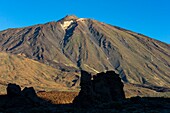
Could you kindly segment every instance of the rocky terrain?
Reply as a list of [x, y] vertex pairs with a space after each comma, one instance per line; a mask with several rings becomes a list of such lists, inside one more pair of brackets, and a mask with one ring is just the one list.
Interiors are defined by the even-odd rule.
[[[5, 113], [19, 113], [17, 112], [24, 113], [48, 113], [46, 112], [53, 113], [90, 113], [97, 113], [95, 112], [102, 113], [118, 113], [120, 112], [125, 113], [129, 112], [134, 113], [138, 112], [153, 113], [160, 113], [158, 112], [164, 113], [168, 113], [170, 109], [170, 99], [168, 98], [158, 98], [148, 97], [142, 98], [138, 96], [139, 97], [132, 97], [129, 99], [125, 98], [124, 92], [123, 89], [123, 84], [120, 79], [118, 74], [117, 74], [113, 71], [109, 71], [105, 73], [98, 73], [95, 77], [94, 75], [94, 79], [90, 79], [93, 77], [88, 72], [82, 71], [81, 74], [82, 78], [80, 83], [82, 88], [77, 97], [74, 98], [73, 102], [67, 103], [53, 103], [46, 99], [41, 98], [37, 96], [33, 87], [25, 87], [22, 91], [19, 85], [9, 83], [7, 89], [7, 95], [1, 95], [0, 98], [1, 99], [0, 104], [0, 112]], [[65, 96], [68, 98], [70, 95]], [[114, 86], [110, 86], [111, 83]], [[84, 79], [87, 78], [89, 79]], [[40, 92], [43, 93], [45, 92]]]
[[77, 97], [76, 96], [73, 102], [73, 104], [74, 104], [79, 107], [88, 108], [92, 108], [96, 106], [96, 105], [100, 105], [106, 103], [110, 103], [116, 101], [120, 101], [125, 100], [125, 95], [123, 90], [123, 86], [124, 86], [118, 74], [117, 74], [113, 71], [108, 71], [105, 73], [98, 73], [98, 74], [93, 76], [87, 72], [82, 70], [81, 73], [81, 81], [80, 83], [81, 89]]
[[[7, 84], [11, 82], [19, 84], [22, 87], [31, 86], [35, 87], [36, 91], [57, 91], [62, 90], [66, 91], [70, 90], [78, 91], [80, 88], [79, 84], [81, 76], [79, 71], [82, 69], [90, 73], [94, 74], [108, 70], [112, 70], [119, 74], [125, 86], [125, 95], [130, 96], [139, 95], [148, 96], [152, 95], [156, 96], [167, 96], [170, 86], [170, 45], [150, 38], [141, 34], [130, 31], [116, 26], [108, 25], [108, 24], [91, 19], [83, 18], [79, 18], [75, 16], [65, 16], [62, 20], [22, 28], [8, 29], [0, 32], [0, 54], [1, 60], [0, 71], [0, 86], [2, 90], [1, 93], [4, 93]], [[165, 95], [162, 93], [159, 92], [165, 92]]]

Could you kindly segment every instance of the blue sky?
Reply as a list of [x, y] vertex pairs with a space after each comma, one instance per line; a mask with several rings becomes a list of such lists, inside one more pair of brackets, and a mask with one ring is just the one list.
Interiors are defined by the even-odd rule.
[[0, 31], [8, 28], [12, 28], [28, 26], [36, 24], [49, 22], [52, 21], [56, 21], [67, 15], [73, 14], [79, 17], [91, 18], [110, 24], [114, 25], [143, 34], [156, 39], [170, 44], [170, 0], [83, 0], [27, 0], [0, 0]]

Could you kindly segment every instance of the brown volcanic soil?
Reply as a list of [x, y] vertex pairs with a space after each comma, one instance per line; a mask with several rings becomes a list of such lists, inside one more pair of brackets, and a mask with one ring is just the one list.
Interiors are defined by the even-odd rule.
[[[79, 19], [74, 16], [68, 16], [57, 22], [51, 22], [44, 24], [27, 27], [23, 28], [15, 29], [11, 29], [5, 30], [0, 32], [0, 50], [8, 52], [15, 54], [20, 54], [24, 55], [29, 58], [34, 59], [62, 70], [76, 71], [80, 68], [94, 73], [99, 72], [106, 70], [115, 70], [121, 74], [123, 81], [138, 84], [144, 84], [160, 86], [169, 87], [170, 76], [170, 47], [169, 45], [152, 39], [140, 34], [103, 23], [94, 20], [88, 19]], [[66, 22], [73, 21], [65, 30], [62, 26], [67, 25]]]
[[33, 60], [26, 58], [22, 56], [18, 56], [5, 53], [0, 52], [0, 61], [1, 59], [0, 66], [0, 94], [5, 94], [7, 85], [9, 83], [16, 83], [20, 85], [22, 87], [31, 87], [33, 86], [36, 90], [37, 91], [43, 91], [62, 90], [71, 90], [71, 85], [74, 90], [74, 86], [73, 85], [77, 86], [73, 81], [77, 80], [77, 78], [79, 74], [78, 73], [68, 72], [62, 72], [62, 71], [51, 67]]
[[[76, 95], [79, 90], [78, 85], [79, 87], [79, 82], [74, 82], [80, 80], [79, 77], [79, 73], [68, 72], [64, 72], [38, 62], [24, 57], [22, 56], [18, 56], [5, 53], [0, 53], [1, 62], [0, 65], [0, 74], [1, 72], [0, 81], [0, 85], [1, 89], [0, 90], [0, 94], [5, 94], [6, 90], [6, 85], [9, 83], [16, 83], [18, 84], [22, 87], [26, 87], [33, 86], [36, 90], [37, 91], [46, 91], [48, 92], [39, 93], [37, 94], [41, 94], [40, 97], [46, 98], [46, 99], [58, 104], [59, 103], [67, 103], [72, 102], [73, 99]], [[147, 89], [149, 88], [144, 88], [130, 84], [125, 84], [124, 90], [125, 90], [126, 97], [139, 96], [147, 96], [160, 97], [158, 96], [165, 97], [169, 97], [170, 93], [166, 91], [167, 92], [156, 92], [155, 90]], [[57, 92], [59, 91], [67, 91], [65, 92]]]
[[[51, 22], [44, 24], [15, 29], [8, 29], [0, 32], [0, 51], [22, 56], [23, 61], [17, 57], [12, 57], [7, 55], [1, 56], [4, 60], [4, 64], [0, 65], [1, 70], [0, 87], [5, 88], [5, 83], [13, 82], [25, 86], [30, 85], [30, 84], [39, 90], [67, 90], [73, 87], [77, 89], [79, 82], [80, 74], [76, 72], [80, 69], [83, 69], [89, 72], [95, 73], [107, 70], [114, 70], [120, 74], [122, 79], [126, 83], [130, 83], [142, 85], [153, 86], [170, 87], [170, 45], [158, 41], [137, 33], [90, 19], [82, 18], [78, 18], [74, 16], [68, 16], [56, 22]], [[133, 92], [128, 94], [133, 95]], [[147, 90], [143, 92], [147, 93]], [[139, 92], [135, 90], [134, 92]]]

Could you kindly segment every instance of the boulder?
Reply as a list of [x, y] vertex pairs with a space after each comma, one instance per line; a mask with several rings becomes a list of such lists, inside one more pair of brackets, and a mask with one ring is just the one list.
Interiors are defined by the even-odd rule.
[[36, 94], [36, 93], [33, 87], [25, 87], [22, 91], [22, 96], [23, 94], [24, 98], [26, 98], [30, 101], [35, 104], [41, 104], [42, 102], [43, 101], [39, 98], [38, 97]]
[[[12, 104], [13, 102], [13, 106], [15, 106], [19, 105], [20, 106], [35, 105], [46, 104], [46, 101], [45, 101], [41, 99], [37, 96], [35, 91], [33, 87], [25, 87], [21, 92], [21, 89], [19, 85], [9, 83], [7, 89], [7, 95], [11, 97], [13, 97], [11, 101]], [[16, 105], [15, 104], [16, 102]]]
[[81, 71], [81, 79], [80, 83], [81, 89], [78, 95], [74, 100], [73, 103], [78, 106], [81, 107], [92, 107], [96, 105], [99, 105], [105, 103], [110, 103], [116, 101], [120, 101], [125, 99], [125, 95], [123, 90], [123, 86], [124, 86], [122, 82], [121, 83], [121, 79], [118, 74], [117, 74], [113, 71], [107, 71], [106, 73], [102, 72], [92, 76], [92, 75], [87, 72], [83, 71]]
[[94, 100], [93, 98], [95, 94], [94, 93], [92, 83], [91, 76], [92, 78], [91, 74], [90, 74], [87, 72], [82, 70], [81, 73], [81, 80], [80, 78], [81, 83], [80, 81], [81, 91], [80, 90], [79, 95], [76, 97], [75, 98], [73, 101], [73, 103], [77, 106], [84, 107], [89, 106], [89, 103], [95, 103], [93, 102]]
[[28, 87], [30, 88], [26, 87], [22, 90], [22, 94], [26, 97], [33, 97], [37, 96], [35, 91], [33, 87]]
[[21, 90], [20, 86], [15, 84], [9, 83], [7, 87], [7, 95], [12, 97], [16, 96], [20, 96], [21, 94]]

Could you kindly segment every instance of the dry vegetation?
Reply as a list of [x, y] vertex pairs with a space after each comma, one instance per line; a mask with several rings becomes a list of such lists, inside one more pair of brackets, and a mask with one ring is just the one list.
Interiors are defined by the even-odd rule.
[[40, 92], [36, 94], [39, 96], [39, 97], [51, 102], [51, 103], [56, 104], [67, 104], [72, 103], [73, 99], [78, 95], [78, 92], [68, 92], [64, 91], [60, 92], [54, 91], [56, 92]]
[[[38, 92], [37, 94], [39, 97], [51, 102], [51, 103], [56, 104], [67, 104], [72, 103], [72, 102], [77, 95], [78, 95], [78, 92], [61, 91], [60, 91], [53, 91], [49, 92]], [[129, 98], [137, 96], [144, 97], [161, 97], [170, 98], [170, 92], [156, 92], [156, 91], [145, 88], [137, 87], [134, 86], [129, 84], [125, 84], [124, 87], [125, 94], [126, 98]]]

